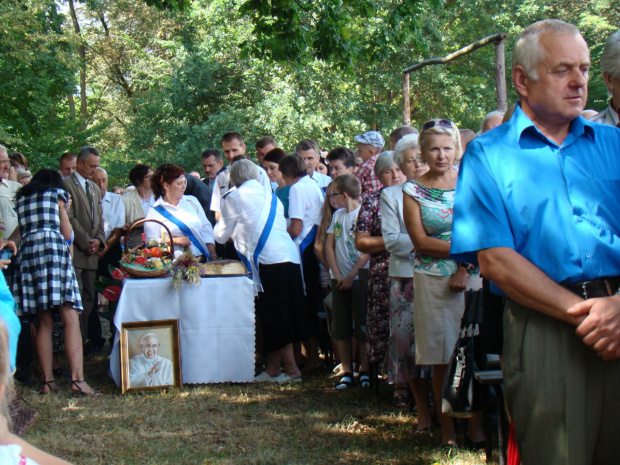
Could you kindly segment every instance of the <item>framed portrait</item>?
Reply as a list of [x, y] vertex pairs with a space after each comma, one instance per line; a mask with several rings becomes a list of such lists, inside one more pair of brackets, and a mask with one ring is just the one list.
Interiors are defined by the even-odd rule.
[[173, 386], [182, 388], [181, 356], [180, 351], [178, 319], [149, 321], [127, 322], [122, 324], [120, 343], [121, 375], [122, 393], [131, 391], [160, 390]]

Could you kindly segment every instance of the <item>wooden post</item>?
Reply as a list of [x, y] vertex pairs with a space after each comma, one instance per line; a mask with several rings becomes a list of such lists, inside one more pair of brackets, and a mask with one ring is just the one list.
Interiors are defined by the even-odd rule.
[[404, 72], [403, 75], [403, 125], [409, 125], [411, 121], [410, 95], [410, 77], [408, 72]]
[[499, 40], [495, 42], [495, 71], [496, 95], [497, 109], [505, 112], [507, 109], [506, 77], [505, 68], [505, 40]]

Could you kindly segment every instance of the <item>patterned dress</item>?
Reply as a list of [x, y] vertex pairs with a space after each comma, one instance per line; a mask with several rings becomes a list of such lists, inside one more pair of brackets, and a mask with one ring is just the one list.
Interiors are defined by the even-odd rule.
[[[383, 363], [388, 350], [390, 337], [389, 316], [389, 306], [390, 280], [388, 271], [390, 255], [388, 251], [370, 255], [369, 265], [368, 300], [366, 346], [366, 352], [369, 363]], [[380, 191], [367, 195], [360, 208], [355, 232], [366, 232], [373, 236], [382, 236], [381, 230]]]
[[[464, 300], [463, 293], [452, 293], [449, 289], [449, 281], [459, 268], [453, 259], [432, 257], [415, 251], [414, 260], [414, 312], [416, 360], [419, 365], [438, 365], [447, 364], [458, 336], [461, 318], [464, 310]], [[455, 189], [438, 189], [426, 186], [414, 181], [408, 181], [403, 188], [403, 193], [412, 197], [419, 203], [422, 222], [427, 236], [446, 241], [451, 241], [454, 195]], [[481, 286], [480, 276], [470, 276], [466, 287], [476, 289]]]
[[67, 193], [61, 189], [52, 189], [18, 199], [16, 209], [19, 219], [19, 228], [22, 239], [19, 246], [16, 258], [16, 270], [12, 288], [18, 308], [17, 313], [26, 321], [35, 322], [38, 311], [53, 310], [60, 306], [71, 305], [78, 310], [83, 309], [75, 272], [72, 263], [67, 242], [61, 234], [58, 200], [68, 201]]

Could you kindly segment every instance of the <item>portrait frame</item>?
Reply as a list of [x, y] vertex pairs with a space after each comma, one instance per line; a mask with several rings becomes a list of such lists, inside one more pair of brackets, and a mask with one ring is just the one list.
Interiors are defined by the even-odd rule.
[[[123, 394], [134, 391], [158, 391], [173, 387], [182, 388], [182, 380], [181, 357], [179, 333], [179, 319], [162, 320], [127, 322], [122, 323], [120, 339], [121, 386]], [[170, 373], [169, 361], [172, 365], [172, 382], [163, 384], [147, 385], [138, 381], [132, 382], [132, 378], [138, 379], [135, 373], [130, 373], [130, 364], [135, 363], [133, 367], [143, 366], [135, 362], [130, 362], [134, 358], [143, 355], [141, 343], [142, 338], [154, 334], [159, 338], [159, 345], [156, 355], [164, 359], [160, 363], [164, 363], [165, 373]]]

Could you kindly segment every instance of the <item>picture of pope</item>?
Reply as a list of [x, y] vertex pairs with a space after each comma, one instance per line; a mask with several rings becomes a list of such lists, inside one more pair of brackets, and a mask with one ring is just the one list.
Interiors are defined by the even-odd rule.
[[173, 366], [171, 360], [158, 355], [160, 347], [160, 339], [155, 333], [148, 333], [141, 337], [140, 344], [143, 353], [133, 357], [129, 361], [129, 379], [131, 388], [144, 387], [174, 385]]

